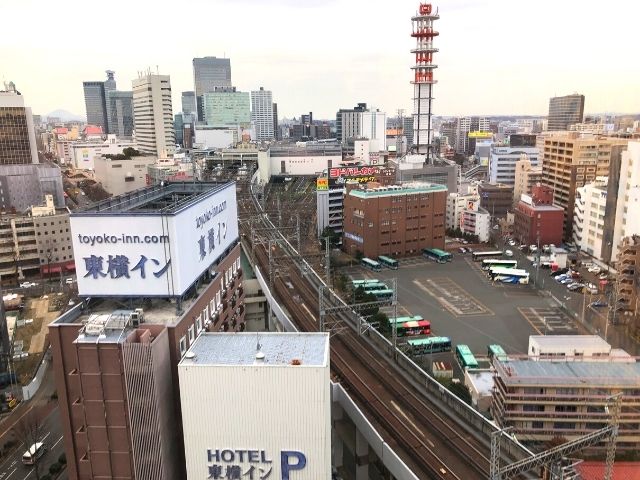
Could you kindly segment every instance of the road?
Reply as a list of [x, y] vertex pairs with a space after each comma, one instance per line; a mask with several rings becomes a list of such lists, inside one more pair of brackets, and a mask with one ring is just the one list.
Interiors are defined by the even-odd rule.
[[[64, 446], [62, 434], [62, 428], [57, 408], [56, 408], [43, 419], [43, 440], [47, 449], [44, 455], [40, 460], [40, 474], [48, 473], [49, 466], [55, 462], [64, 451]], [[21, 460], [23, 453], [29, 448], [24, 443], [20, 443], [13, 453], [0, 464], [0, 480], [31, 480], [36, 478], [34, 468], [23, 465]]]

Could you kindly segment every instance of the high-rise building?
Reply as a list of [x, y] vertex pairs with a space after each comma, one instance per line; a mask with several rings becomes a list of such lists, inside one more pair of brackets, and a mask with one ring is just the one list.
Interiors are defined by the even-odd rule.
[[133, 133], [134, 122], [133, 117], [133, 91], [120, 91], [114, 90], [107, 93], [107, 106], [109, 117], [108, 133], [117, 135], [119, 137], [131, 137]]
[[514, 198], [514, 206], [519, 203], [522, 194], [530, 194], [532, 187], [542, 180], [542, 165], [540, 160], [536, 166], [534, 166], [526, 154], [523, 154], [515, 164]]
[[336, 135], [338, 140], [344, 144], [350, 139], [367, 138], [370, 142], [370, 151], [375, 152], [381, 151], [386, 149], [386, 113], [382, 112], [377, 109], [368, 109], [366, 103], [359, 103], [352, 109], [340, 109], [336, 115]]
[[251, 102], [249, 92], [237, 92], [235, 87], [220, 87], [214, 91], [203, 94], [203, 118], [207, 125], [216, 127], [231, 126], [249, 126], [251, 121]]
[[640, 217], [638, 214], [638, 205], [640, 205], [640, 141], [629, 141], [627, 148], [620, 153], [621, 160], [620, 165], [618, 191], [610, 193], [616, 204], [614, 233], [612, 241], [612, 250], [611, 254], [613, 261], [618, 255], [619, 247], [625, 237], [630, 237], [636, 235], [640, 235]]
[[182, 113], [186, 114], [197, 113], [197, 105], [196, 96], [194, 91], [183, 91], [181, 97], [181, 101]]
[[277, 103], [273, 103], [272, 109], [273, 111], [273, 122], [274, 136], [276, 140], [281, 140], [282, 136], [279, 128], [278, 119], [278, 112]]
[[572, 235], [573, 212], [575, 203], [576, 188], [593, 181], [598, 177], [604, 177], [609, 176], [610, 166], [612, 157], [621, 153], [615, 146], [626, 146], [628, 141], [624, 139], [599, 137], [594, 136], [581, 138], [577, 132], [564, 135], [559, 135], [546, 137], [544, 141], [543, 164], [543, 183], [553, 188], [554, 192], [554, 204], [565, 209], [565, 239], [569, 239]]
[[432, 118], [433, 86], [436, 82], [433, 75], [433, 70], [438, 67], [433, 62], [433, 54], [439, 50], [434, 47], [433, 39], [440, 34], [434, 28], [434, 22], [439, 19], [438, 11], [432, 12], [432, 5], [420, 3], [418, 12], [412, 18], [412, 37], [416, 38], [416, 47], [411, 52], [415, 54], [415, 64], [412, 68], [415, 76], [411, 82], [414, 86], [413, 105], [413, 142], [416, 153], [426, 155], [426, 163], [432, 163]]
[[194, 80], [194, 86], [197, 104], [198, 116], [198, 120], [204, 120], [203, 103], [203, 94], [216, 91], [216, 87], [232, 87], [230, 59], [225, 58], [207, 57], [197, 57], [192, 59]]
[[513, 202], [513, 185], [494, 184], [486, 182], [483, 182], [478, 185], [478, 193], [480, 197], [480, 205], [484, 208], [491, 214], [492, 218], [501, 217], [505, 217], [512, 208]]
[[575, 94], [559, 97], [552, 97], [549, 102], [549, 108], [547, 130], [569, 130], [569, 125], [582, 123], [584, 114], [584, 105], [585, 99], [584, 95]]
[[31, 164], [39, 164], [35, 132], [31, 110], [29, 107], [25, 107], [24, 98], [16, 89], [13, 82], [5, 83], [5, 91], [0, 91], [0, 165]]
[[[203, 331], [245, 331], [244, 306], [235, 188], [233, 183], [171, 182], [132, 192], [125, 197], [113, 197], [69, 215], [78, 280], [78, 292], [83, 301], [50, 324], [49, 330], [69, 479], [186, 480], [181, 407], [178, 380], [178, 363]], [[96, 233], [96, 225], [100, 225], [100, 234], [113, 239], [125, 232], [120, 247], [89, 241]]]
[[132, 81], [133, 89], [133, 110], [136, 142], [141, 152], [164, 157], [175, 153], [175, 135], [173, 123], [172, 103], [170, 77], [166, 75], [151, 74], [147, 72]]
[[108, 98], [108, 93], [116, 90], [116, 83], [114, 78], [115, 72], [107, 70], [107, 81], [86, 81], [83, 83], [87, 120], [87, 124], [100, 126], [104, 133], [111, 133], [109, 130], [109, 107], [107, 102]]
[[272, 92], [261, 87], [258, 91], [251, 91], [251, 120], [254, 124], [257, 140], [262, 141], [273, 140], [275, 137], [274, 132]]

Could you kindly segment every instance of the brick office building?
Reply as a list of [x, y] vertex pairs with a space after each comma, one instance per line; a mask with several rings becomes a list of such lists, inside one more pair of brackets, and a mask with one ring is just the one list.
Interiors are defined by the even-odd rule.
[[389, 255], [395, 257], [417, 255], [425, 248], [444, 248], [445, 234], [445, 219], [447, 190], [445, 186], [421, 183], [405, 184], [401, 186], [382, 186], [371, 182], [365, 187], [349, 188], [344, 199], [343, 249], [346, 253], [353, 254], [360, 250], [366, 257], [375, 258], [380, 255]]
[[197, 336], [204, 331], [244, 331], [244, 299], [234, 184], [193, 183], [183, 182], [150, 187], [109, 199], [72, 214], [71, 219], [79, 292], [83, 302], [54, 321], [49, 327], [69, 478], [82, 479], [186, 479], [177, 365]]
[[553, 244], [560, 245], [562, 240], [564, 223], [564, 210], [557, 206], [553, 205], [553, 189], [544, 185], [539, 184], [532, 187], [532, 195], [521, 194], [521, 199], [516, 208], [514, 218], [514, 236], [523, 243], [537, 245]]

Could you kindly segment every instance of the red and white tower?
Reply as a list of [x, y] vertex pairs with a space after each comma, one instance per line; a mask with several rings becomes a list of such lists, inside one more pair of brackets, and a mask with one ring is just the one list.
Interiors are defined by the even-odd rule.
[[417, 14], [412, 17], [412, 37], [416, 38], [416, 48], [410, 51], [415, 55], [415, 65], [411, 67], [414, 73], [414, 77], [411, 83], [414, 85], [413, 130], [413, 143], [415, 151], [420, 154], [426, 154], [426, 163], [431, 163], [433, 159], [432, 144], [432, 126], [431, 119], [432, 115], [433, 87], [435, 83], [433, 71], [438, 66], [433, 63], [433, 54], [439, 50], [433, 46], [433, 39], [440, 34], [433, 27], [434, 22], [439, 19], [438, 11], [432, 12], [432, 5], [421, 3]]

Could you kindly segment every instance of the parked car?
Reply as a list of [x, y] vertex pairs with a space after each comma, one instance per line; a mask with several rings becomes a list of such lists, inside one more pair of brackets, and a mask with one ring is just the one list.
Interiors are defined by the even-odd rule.
[[560, 281], [561, 284], [566, 285], [574, 281], [573, 280], [573, 279], [569, 277], [565, 278]]
[[520, 250], [523, 251], [527, 248], [527, 245], [523, 244], [522, 243], [519, 247]]
[[467, 253], [467, 249], [464, 247], [459, 247], [458, 250], [459, 253], [463, 254]]
[[513, 251], [508, 249], [504, 251], [504, 255], [508, 257], [513, 257]]
[[585, 287], [584, 284], [580, 283], [574, 283], [567, 286], [567, 287], [569, 291], [575, 292], [579, 291], [582, 292], [582, 289]]
[[599, 275], [599, 279], [604, 280], [608, 279], [608, 274], [605, 272], [604, 272]]
[[588, 272], [592, 273], [599, 274], [601, 271], [600, 267], [596, 266], [591, 266], [593, 267], [588, 268]]
[[66, 279], [65, 282], [68, 285], [70, 285], [74, 283], [74, 279], [71, 277], [70, 277]]
[[594, 265], [593, 263], [589, 262], [584, 262], [580, 265], [583, 267], [588, 269], [593, 267]]
[[569, 270], [568, 268], [562, 268], [550, 273], [552, 277], [555, 277], [566, 274]]
[[565, 273], [564, 275], [560, 275], [555, 277], [556, 282], [560, 283], [564, 280], [568, 278], [569, 278]]
[[32, 286], [31, 282], [24, 282], [20, 283], [20, 288], [30, 288]]
[[530, 252], [532, 252], [532, 253], [536, 251], [537, 251], [537, 246], [535, 245], [530, 245], [529, 248]]
[[608, 306], [608, 303], [603, 301], [597, 301], [593, 302], [588, 306], [597, 308], [606, 307]]

